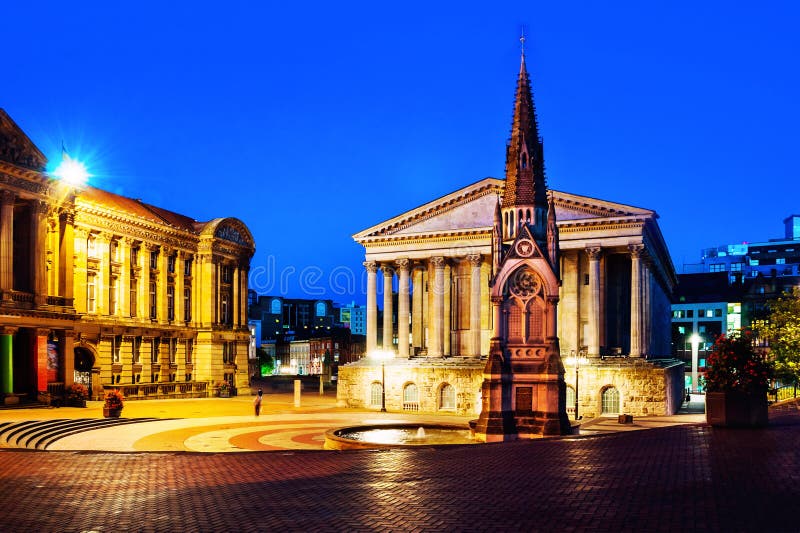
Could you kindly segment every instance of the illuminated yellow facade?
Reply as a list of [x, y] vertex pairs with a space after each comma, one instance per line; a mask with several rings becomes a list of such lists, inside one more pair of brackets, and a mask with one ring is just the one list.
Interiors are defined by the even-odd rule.
[[46, 391], [57, 392], [76, 380], [90, 385], [93, 397], [100, 397], [104, 388], [115, 386], [144, 398], [172, 395], [191, 396], [208, 394], [210, 384], [225, 380], [239, 388], [248, 384], [247, 282], [250, 260], [256, 247], [247, 225], [232, 217], [203, 222], [129, 198], [88, 186], [74, 188], [45, 174], [46, 159], [4, 111], [0, 110], [0, 391], [10, 404], [19, 396], [42, 397]]

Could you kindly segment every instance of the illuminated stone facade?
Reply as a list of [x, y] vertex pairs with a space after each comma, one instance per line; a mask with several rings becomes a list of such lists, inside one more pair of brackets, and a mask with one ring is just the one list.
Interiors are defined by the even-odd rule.
[[47, 160], [4, 111], [0, 110], [0, 367], [0, 391], [7, 396], [57, 392], [76, 380], [90, 385], [93, 397], [100, 397], [104, 387], [117, 386], [141, 397], [188, 396], [207, 394], [211, 383], [226, 380], [240, 388], [248, 384], [247, 278], [255, 243], [246, 225], [235, 218], [221, 218], [202, 223], [179, 214], [89, 186], [71, 187], [43, 172]]
[[[544, 180], [543, 152], [523, 59], [519, 75], [511, 139], [506, 152], [506, 180], [486, 178], [358, 233], [353, 238], [364, 247], [367, 276], [367, 354], [390, 349], [396, 358], [423, 368], [433, 360], [452, 367], [463, 387], [479, 382], [497, 384], [489, 396], [479, 387], [455, 390], [456, 412], [479, 411], [490, 401], [505, 404], [505, 417], [516, 417], [517, 429], [510, 429], [512, 438], [563, 432], [566, 413], [574, 412], [574, 366], [564, 364], [568, 357], [582, 355], [588, 360], [580, 368], [579, 403], [585, 406], [584, 416], [619, 411], [636, 415], [674, 413], [680, 405], [681, 364], [670, 357], [670, 302], [677, 278], [653, 210], [547, 189]], [[339, 405], [362, 406], [371, 404], [365, 394], [381, 382], [362, 383], [378, 361], [368, 359], [339, 369]], [[517, 273], [527, 273], [539, 281], [540, 293], [510, 299], [507, 294]], [[378, 339], [378, 286], [382, 289], [383, 319], [394, 314], [392, 292], [398, 293], [396, 330], [384, 321], [382, 338]], [[386, 371], [406, 373], [386, 381], [418, 385], [408, 379], [409, 364], [387, 364]], [[389, 400], [386, 409], [402, 410], [412, 402]], [[437, 413], [442, 401], [417, 400]], [[495, 338], [500, 359], [493, 362], [490, 356]], [[452, 383], [425, 386], [428, 393]], [[481, 379], [467, 377], [484, 372]]]

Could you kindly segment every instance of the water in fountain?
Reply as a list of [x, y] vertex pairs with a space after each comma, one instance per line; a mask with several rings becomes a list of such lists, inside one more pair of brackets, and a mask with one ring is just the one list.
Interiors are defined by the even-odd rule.
[[417, 439], [425, 439], [426, 435], [424, 427], [420, 426], [417, 431], [417, 436], [416, 434]]

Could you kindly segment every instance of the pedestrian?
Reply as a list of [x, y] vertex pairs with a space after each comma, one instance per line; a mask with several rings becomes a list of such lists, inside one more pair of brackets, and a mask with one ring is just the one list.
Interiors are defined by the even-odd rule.
[[257, 395], [254, 400], [255, 416], [259, 416], [261, 407], [262, 399], [263, 392], [262, 389], [259, 389]]

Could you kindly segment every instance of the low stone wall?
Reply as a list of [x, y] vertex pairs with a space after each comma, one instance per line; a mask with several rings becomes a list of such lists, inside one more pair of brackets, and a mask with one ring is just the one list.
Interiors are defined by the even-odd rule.
[[[446, 359], [434, 362], [418, 359], [405, 360], [395, 359], [385, 362], [386, 407], [388, 411], [400, 412], [405, 410], [429, 414], [454, 414], [466, 416], [477, 416], [480, 412], [480, 401], [485, 361], [477, 360]], [[342, 407], [361, 408], [379, 408], [381, 405], [371, 405], [371, 383], [381, 383], [381, 365], [365, 359], [339, 368], [337, 391], [337, 405]], [[440, 390], [446, 383], [455, 388], [455, 409], [441, 409], [440, 404]], [[403, 393], [405, 386], [411, 383], [417, 385], [419, 402], [416, 409], [404, 408]]]
[[[647, 360], [636, 358], [615, 358], [617, 359], [593, 360], [579, 368], [579, 413], [584, 420], [602, 415], [602, 399], [604, 391], [614, 386], [619, 393], [619, 411], [610, 414], [630, 414], [635, 416], [670, 415], [677, 412], [683, 400], [683, 384], [684, 362], [671, 359]], [[435, 360], [413, 359], [409, 360], [395, 359], [387, 361], [385, 365], [386, 407], [388, 411], [398, 412], [411, 410], [428, 414], [454, 414], [466, 416], [479, 416], [481, 407], [481, 390], [485, 361], [473, 359], [454, 359]], [[381, 383], [381, 365], [365, 359], [339, 368], [337, 405], [341, 407], [360, 408], [380, 408], [379, 404], [371, 404], [371, 383]], [[440, 404], [440, 390], [445, 383], [455, 387], [456, 399], [455, 409], [441, 409]], [[409, 382], [417, 385], [419, 401], [417, 409], [409, 409], [403, 403], [403, 389]], [[574, 389], [575, 381], [574, 367], [566, 366], [565, 383]]]
[[[602, 398], [605, 391], [613, 386], [619, 393], [619, 413], [630, 414], [635, 416], [668, 415], [676, 413], [682, 403], [683, 379], [683, 362], [675, 360], [647, 360], [635, 358], [621, 358], [617, 359], [593, 360], [587, 365], [579, 367], [579, 414], [585, 419], [602, 415]], [[575, 383], [574, 367], [567, 366], [565, 378], [567, 385], [574, 387]]]

